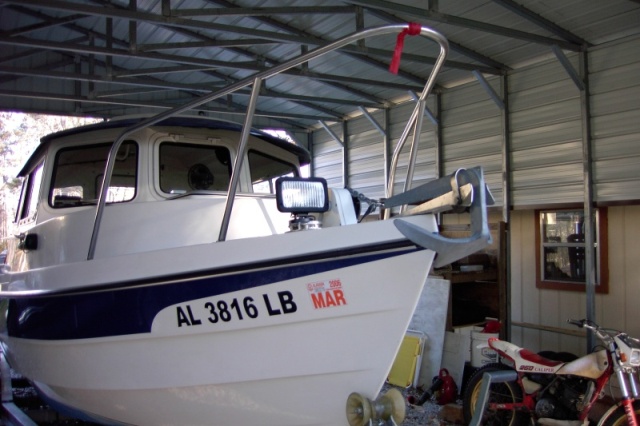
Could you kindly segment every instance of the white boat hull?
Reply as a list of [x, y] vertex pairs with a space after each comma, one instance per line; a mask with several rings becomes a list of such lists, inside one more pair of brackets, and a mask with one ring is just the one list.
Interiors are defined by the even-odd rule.
[[[46, 398], [68, 407], [80, 408], [83, 413], [106, 422], [147, 425], [346, 425], [345, 405], [350, 392], [359, 392], [373, 400], [385, 380], [427, 277], [435, 253], [406, 247], [373, 254], [378, 260], [352, 260], [351, 265], [263, 285], [170, 304], [155, 314], [149, 332], [76, 339], [41, 339], [4, 336], [10, 361], [15, 368], [34, 381]], [[157, 287], [147, 283], [145, 293]], [[114, 303], [107, 309], [118, 309]]]

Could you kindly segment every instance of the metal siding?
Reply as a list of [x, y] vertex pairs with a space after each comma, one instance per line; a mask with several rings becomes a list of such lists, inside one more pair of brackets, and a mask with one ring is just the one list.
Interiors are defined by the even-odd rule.
[[[514, 72], [509, 77], [509, 88], [513, 203], [517, 206], [575, 202], [583, 203], [582, 132], [580, 92], [554, 56], [546, 61]], [[593, 49], [589, 54], [593, 145], [593, 176], [596, 187], [596, 202], [640, 199], [640, 146], [637, 142], [640, 135], [640, 84], [636, 77], [640, 72], [640, 37], [632, 37]], [[502, 184], [501, 155], [503, 137], [501, 112], [478, 83], [473, 82], [447, 90], [442, 94], [443, 174], [452, 173], [456, 168], [482, 165], [485, 169], [486, 179], [497, 201], [501, 201]], [[382, 136], [363, 116], [349, 121], [349, 155], [350, 185], [372, 197], [380, 197], [384, 194]], [[435, 178], [435, 140], [433, 123], [425, 116], [415, 180], [424, 181]], [[339, 147], [326, 136], [317, 139], [314, 146], [319, 169], [332, 170], [331, 176], [339, 176], [342, 169]], [[393, 149], [415, 104], [407, 101], [390, 109], [390, 131]], [[404, 180], [408, 155], [408, 143], [400, 157], [396, 186], [396, 190], [400, 189]], [[578, 54], [568, 54], [569, 61], [578, 69]], [[499, 78], [488, 80], [495, 90], [499, 92]], [[373, 116], [383, 125], [382, 111], [375, 111]], [[341, 127], [336, 125], [337, 133], [341, 135]], [[322, 129], [314, 135], [326, 133]]]
[[640, 199], [640, 145], [637, 141], [640, 137], [640, 83], [637, 78], [640, 73], [640, 38], [634, 37], [594, 49], [591, 53], [589, 59], [592, 94], [593, 171], [595, 190], [595, 200], [601, 202]]
[[[313, 159], [314, 169], [313, 173], [315, 176], [322, 177], [326, 179], [329, 187], [342, 187], [343, 161], [342, 148], [323, 128], [313, 132]], [[338, 137], [342, 138], [342, 125], [334, 125], [329, 127], [335, 132]]]
[[[418, 150], [412, 185], [414, 187], [433, 179], [437, 178], [436, 174], [435, 143], [435, 126], [426, 115], [423, 119], [422, 129], [419, 140]], [[391, 138], [390, 159], [407, 122], [416, 105], [415, 102], [411, 101], [397, 106], [391, 109], [390, 114]], [[411, 133], [403, 149], [399, 158], [394, 188], [394, 194], [402, 191], [406, 177], [411, 143], [413, 139], [413, 134]], [[427, 99], [427, 107], [435, 114], [434, 100], [432, 96]]]
[[[360, 116], [348, 122], [349, 144], [348, 154], [349, 164], [349, 187], [356, 190], [373, 199], [384, 197], [384, 137], [365, 116]], [[382, 110], [370, 114], [380, 126], [384, 127], [384, 118]]]
[[[510, 77], [510, 108], [512, 175], [512, 199], [515, 206], [555, 203], [583, 202], [582, 126], [580, 96], [580, 92], [555, 57], [545, 62], [513, 73]], [[576, 70], [578, 56], [574, 54], [567, 56]]]
[[[466, 84], [445, 92], [442, 96], [442, 130], [443, 138], [442, 145], [443, 175], [451, 174], [460, 168], [483, 167], [486, 181], [495, 199], [497, 206], [502, 204], [503, 181], [502, 176], [502, 145], [504, 140], [502, 126], [502, 114], [500, 109], [485, 90], [477, 81]], [[500, 93], [500, 82], [498, 78], [488, 79], [488, 82], [496, 93]]]

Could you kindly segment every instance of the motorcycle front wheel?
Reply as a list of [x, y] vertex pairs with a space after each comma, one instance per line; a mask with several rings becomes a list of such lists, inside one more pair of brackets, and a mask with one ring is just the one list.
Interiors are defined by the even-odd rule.
[[[625, 410], [623, 406], [619, 406], [616, 410], [611, 413], [607, 418], [602, 420], [599, 424], [601, 424], [604, 426], [627, 426], [628, 424], [626, 415]], [[640, 421], [640, 401], [634, 401], [633, 406], [635, 413], [636, 419]]]
[[[493, 363], [485, 366], [475, 371], [469, 380], [463, 395], [463, 413], [466, 424], [470, 424], [478, 404], [482, 386], [482, 379], [485, 372], [508, 370], [511, 368], [499, 363]], [[530, 424], [530, 416], [526, 413], [516, 410], [491, 410], [488, 406], [485, 410], [481, 423], [484, 426], [513, 426], [526, 425]], [[513, 403], [522, 401], [522, 392], [516, 383], [508, 382], [491, 384], [490, 388], [489, 403]]]

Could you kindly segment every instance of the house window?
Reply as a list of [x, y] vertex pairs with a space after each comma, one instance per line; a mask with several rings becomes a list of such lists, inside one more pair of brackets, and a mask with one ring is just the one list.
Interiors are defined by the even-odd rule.
[[[565, 210], [542, 210], [536, 211], [536, 282], [538, 288], [578, 291], [585, 291], [586, 273], [585, 217], [583, 209], [569, 209]], [[594, 230], [595, 234], [594, 252], [596, 292], [603, 293], [608, 293], [607, 236], [607, 220], [606, 209], [593, 210], [596, 217]]]

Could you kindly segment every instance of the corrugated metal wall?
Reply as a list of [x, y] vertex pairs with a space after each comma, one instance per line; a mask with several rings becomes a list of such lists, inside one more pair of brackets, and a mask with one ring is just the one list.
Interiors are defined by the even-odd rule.
[[[512, 169], [512, 193], [514, 205], [536, 205], [553, 203], [582, 202], [583, 198], [582, 126], [580, 92], [558, 60], [554, 58], [545, 62], [514, 73], [509, 76]], [[578, 70], [578, 55], [568, 56], [574, 68]]]
[[[548, 60], [513, 72], [508, 76], [511, 174], [511, 193], [513, 205], [519, 207], [558, 203], [583, 203], [583, 140], [581, 93], [559, 61], [551, 54]], [[600, 202], [640, 199], [640, 103], [640, 45], [638, 36], [598, 47], [588, 53], [591, 97], [594, 198]], [[441, 113], [442, 139], [441, 144], [442, 174], [450, 174], [458, 168], [480, 165], [485, 168], [485, 177], [499, 206], [502, 201], [503, 172], [502, 168], [503, 130], [502, 112], [479, 83], [475, 81], [447, 90], [441, 96]], [[382, 136], [364, 116], [348, 121], [349, 186], [371, 197], [381, 197], [383, 193], [383, 153]], [[339, 175], [342, 169], [340, 149], [321, 128], [313, 133], [314, 151], [316, 155], [315, 175], [322, 176], [328, 171], [331, 184], [340, 184]], [[435, 126], [425, 117], [415, 178], [419, 183], [436, 177], [436, 147]], [[409, 102], [390, 109], [390, 129], [393, 148], [415, 103]], [[491, 78], [488, 82], [497, 94], [501, 91], [501, 78]], [[579, 54], [567, 54], [575, 70], [579, 69]], [[407, 167], [400, 167], [397, 181], [403, 182]], [[375, 112], [374, 117], [384, 127], [383, 112]], [[405, 149], [399, 163], [406, 166], [408, 155]], [[429, 108], [434, 111], [434, 96], [430, 96]], [[342, 125], [336, 125], [337, 133], [342, 135]]]
[[[432, 180], [438, 177], [436, 173], [436, 127], [428, 117], [424, 115], [423, 120], [421, 135], [420, 134], [416, 164], [412, 183], [412, 187], [417, 186], [427, 181]], [[404, 130], [408, 118], [412, 113], [416, 106], [415, 102], [411, 101], [390, 110], [390, 135], [391, 137], [390, 158]], [[410, 146], [413, 139], [413, 134], [410, 135], [402, 150], [399, 158], [394, 190], [394, 194], [402, 192], [406, 179], [408, 162], [410, 153]], [[431, 96], [427, 103], [427, 108], [435, 114], [435, 96]]]
[[[443, 175], [448, 175], [460, 168], [468, 168], [482, 165], [485, 175], [485, 179], [498, 205], [502, 203], [502, 147], [503, 135], [501, 110], [491, 98], [485, 89], [477, 81], [453, 89], [446, 92], [442, 95], [442, 125]], [[489, 81], [494, 91], [500, 94], [500, 79], [496, 78]]]
[[[346, 122], [347, 134], [345, 138], [342, 124], [335, 124], [328, 127], [348, 145], [347, 156], [348, 177], [345, 185], [375, 199], [385, 197], [385, 183], [384, 179], [385, 159], [384, 135], [363, 115]], [[314, 175], [327, 178], [329, 186], [342, 186], [343, 155], [342, 148], [326, 130], [322, 129], [313, 133]], [[424, 118], [413, 182], [414, 186], [435, 178], [435, 128], [429, 118]], [[408, 102], [391, 110], [387, 132], [391, 141], [388, 156], [389, 161], [404, 128], [405, 123], [415, 106], [415, 102]], [[396, 192], [400, 191], [404, 185], [412, 135], [411, 134], [400, 156], [395, 188]], [[385, 111], [376, 111], [371, 113], [372, 118], [384, 129], [386, 125]], [[428, 102], [428, 108], [434, 108], [433, 102]]]
[[640, 38], [634, 37], [623, 41], [594, 49], [590, 54], [589, 60], [592, 101], [593, 169], [595, 188], [595, 196], [598, 201], [609, 201], [631, 199], [640, 199]]

